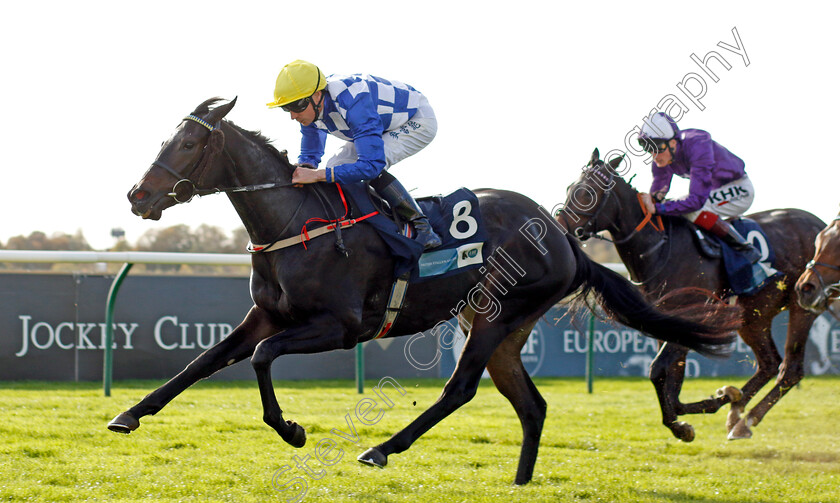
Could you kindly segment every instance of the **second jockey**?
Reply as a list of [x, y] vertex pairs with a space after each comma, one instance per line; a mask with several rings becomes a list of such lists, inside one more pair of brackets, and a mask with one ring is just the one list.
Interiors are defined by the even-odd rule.
[[[642, 193], [643, 202], [650, 212], [665, 215], [681, 215], [718, 237], [754, 263], [761, 258], [760, 252], [723, 218], [740, 216], [748, 210], [754, 199], [753, 185], [746, 173], [744, 161], [713, 140], [708, 132], [697, 129], [679, 129], [675, 121], [665, 113], [657, 112], [646, 119], [637, 138], [643, 149], [653, 156], [653, 179], [649, 193]], [[665, 200], [673, 175], [689, 179], [689, 194], [677, 199]]]

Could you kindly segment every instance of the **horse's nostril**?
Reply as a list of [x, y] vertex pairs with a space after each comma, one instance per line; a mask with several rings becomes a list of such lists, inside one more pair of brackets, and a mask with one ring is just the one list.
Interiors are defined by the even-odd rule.
[[136, 190], [132, 195], [132, 199], [136, 201], [141, 201], [145, 199], [148, 195], [148, 193], [142, 190]]

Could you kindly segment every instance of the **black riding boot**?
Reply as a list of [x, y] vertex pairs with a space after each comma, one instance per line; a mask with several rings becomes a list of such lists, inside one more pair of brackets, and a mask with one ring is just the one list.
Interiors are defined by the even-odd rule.
[[428, 220], [416, 202], [399, 181], [387, 172], [383, 172], [378, 178], [372, 181], [371, 185], [384, 200], [388, 202], [394, 212], [402, 218], [412, 224], [417, 235], [415, 240], [424, 246], [424, 251], [442, 245], [441, 238], [434, 232]]
[[742, 253], [752, 263], [758, 262], [761, 257], [760, 252], [749, 242], [730, 224], [722, 218], [718, 219], [710, 230], [711, 233], [720, 238], [735, 250]]

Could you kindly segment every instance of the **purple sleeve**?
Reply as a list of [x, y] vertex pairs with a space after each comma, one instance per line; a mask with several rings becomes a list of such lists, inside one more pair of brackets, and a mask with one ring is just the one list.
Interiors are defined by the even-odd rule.
[[712, 173], [714, 165], [713, 143], [709, 135], [705, 134], [694, 138], [689, 142], [683, 142], [681, 145], [684, 150], [683, 155], [689, 168], [689, 194], [682, 198], [663, 202], [656, 205], [657, 213], [679, 215], [699, 210], [705, 203], [710, 193], [712, 186]]
[[654, 194], [658, 192], [662, 192], [666, 193], [668, 192], [673, 175], [673, 171], [667, 167], [659, 167], [654, 164], [652, 170], [653, 178], [650, 190], [650, 194]]

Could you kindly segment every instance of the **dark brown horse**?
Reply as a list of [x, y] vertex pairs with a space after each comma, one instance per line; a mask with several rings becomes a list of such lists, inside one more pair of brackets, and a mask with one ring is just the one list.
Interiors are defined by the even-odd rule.
[[[720, 324], [689, 321], [655, 310], [626, 279], [589, 260], [543, 209], [519, 193], [485, 189], [477, 193], [488, 240], [483, 244], [487, 267], [410, 286], [400, 315], [388, 337], [412, 334], [437, 326], [460, 311], [461, 323], [471, 328], [460, 361], [437, 402], [401, 432], [359, 457], [359, 461], [384, 467], [390, 454], [405, 451], [419, 437], [474, 396], [485, 366], [500, 392], [511, 402], [522, 423], [523, 439], [516, 484], [531, 480], [547, 406], [523, 367], [519, 353], [538, 318], [559, 300], [575, 292], [597, 294], [603, 307], [620, 322], [658, 337], [711, 354], [731, 343], [732, 316]], [[179, 374], [110, 422], [109, 429], [127, 434], [139, 427], [141, 417], [156, 413], [193, 383], [248, 357], [256, 373], [266, 423], [291, 445], [302, 448], [306, 440], [304, 428], [282, 416], [269, 369], [277, 356], [347, 349], [373, 338], [385, 312], [396, 266], [381, 237], [369, 225], [358, 225], [344, 232], [344, 248], [355, 252], [348, 255], [337, 254], [333, 237], [312, 239], [305, 250], [300, 244], [252, 256], [251, 294], [255, 305], [228, 337], [196, 358]], [[335, 186], [324, 184], [294, 188], [290, 182], [294, 166], [263, 137], [224, 120], [236, 100], [211, 109], [218, 99], [205, 101], [179, 125], [150, 168], [128, 194], [134, 214], [157, 220], [164, 210], [199, 193], [227, 192], [253, 243], [268, 243], [298, 235], [307, 218], [326, 216], [327, 207], [318, 190], [339, 202]]]
[[[814, 250], [814, 238], [824, 224], [812, 214], [797, 209], [780, 209], [748, 215], [761, 225], [775, 253], [775, 268], [784, 275], [773, 280], [752, 296], [738, 298], [737, 302], [743, 309], [743, 326], [738, 333], [755, 354], [757, 365], [755, 373], [740, 390], [729, 386], [718, 390], [717, 396], [693, 403], [681, 403], [680, 392], [684, 377], [687, 348], [665, 342], [651, 365], [650, 375], [660, 402], [663, 423], [678, 438], [685, 441], [694, 440], [694, 429], [690, 424], [678, 420], [679, 415], [714, 412], [727, 403], [733, 404], [726, 423], [730, 439], [749, 438], [752, 434], [750, 427], [758, 424], [774, 404], [804, 376], [803, 360], [809, 329], [816, 316], [797, 305], [793, 287]], [[566, 203], [557, 219], [579, 237], [589, 237], [600, 231], [609, 231], [618, 252], [632, 277], [648, 295], [655, 297], [686, 288], [699, 289], [719, 297], [726, 296], [728, 285], [721, 259], [708, 258], [699, 252], [689, 222], [681, 217], [662, 217], [664, 229], [660, 230], [639, 202], [637, 191], [617, 173], [623, 158], [615, 158], [608, 164], [600, 160], [597, 148], [579, 180], [569, 187]], [[784, 360], [780, 356], [771, 336], [772, 318], [785, 309], [790, 310]], [[747, 415], [741, 417], [748, 402], [776, 375], [776, 385]]]
[[798, 280], [795, 287], [797, 292], [800, 306], [815, 313], [821, 313], [827, 309], [837, 318], [838, 314], [830, 309], [830, 302], [840, 297], [840, 215], [837, 215], [829, 225], [819, 232], [815, 242], [816, 250], [812, 260], [808, 264], [805, 271]]

